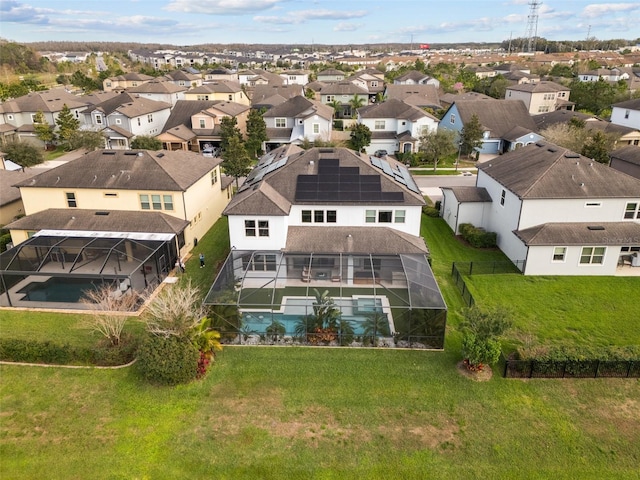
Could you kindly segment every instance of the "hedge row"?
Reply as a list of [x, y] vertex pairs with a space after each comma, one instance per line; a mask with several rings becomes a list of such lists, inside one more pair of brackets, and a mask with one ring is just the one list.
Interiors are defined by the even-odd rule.
[[42, 341], [18, 339], [0, 339], [0, 360], [4, 361], [66, 365], [81, 365], [114, 366], [126, 364], [134, 359], [137, 350], [135, 341], [129, 339], [121, 344], [117, 348], [102, 342], [95, 348], [78, 347], [67, 344], [57, 344], [50, 341]]
[[513, 356], [513, 360], [534, 360], [540, 362], [556, 362], [601, 361], [640, 361], [640, 345], [622, 346], [609, 346], [605, 347], [593, 346], [566, 346], [544, 347], [522, 347], [517, 350]]
[[482, 248], [495, 247], [497, 243], [497, 234], [494, 232], [488, 232], [481, 228], [476, 227], [473, 225], [468, 223], [464, 223], [459, 226], [459, 230], [463, 238], [472, 246], [478, 248]]

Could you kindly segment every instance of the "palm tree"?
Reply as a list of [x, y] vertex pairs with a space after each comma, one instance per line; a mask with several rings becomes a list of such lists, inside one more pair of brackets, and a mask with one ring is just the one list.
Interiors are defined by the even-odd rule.
[[271, 324], [267, 327], [265, 332], [274, 342], [278, 341], [278, 336], [282, 336], [286, 333], [286, 329], [284, 325], [279, 321], [274, 319]]
[[356, 118], [357, 113], [356, 111], [365, 104], [365, 99], [357, 94], [355, 94], [353, 98], [349, 100], [349, 104], [351, 108], [351, 116], [352, 118]]
[[327, 103], [327, 105], [332, 107], [334, 110], [334, 117], [337, 118], [339, 117], [341, 112], [342, 112], [343, 106], [342, 108], [342, 103], [334, 99], [333, 101]]
[[363, 331], [365, 339], [370, 342], [375, 346], [377, 346], [377, 336], [386, 336], [390, 335], [387, 315], [379, 311], [375, 311], [366, 315], [366, 319], [363, 323]]

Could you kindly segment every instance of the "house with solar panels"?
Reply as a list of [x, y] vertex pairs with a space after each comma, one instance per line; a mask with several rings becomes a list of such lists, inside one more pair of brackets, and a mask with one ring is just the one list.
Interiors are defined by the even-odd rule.
[[226, 324], [229, 332], [248, 331], [264, 335], [277, 326], [287, 338], [299, 334], [301, 320], [314, 312], [314, 302], [323, 292], [333, 300], [340, 311], [340, 319], [352, 326], [356, 337], [365, 335], [365, 326], [374, 314], [383, 323], [376, 336], [390, 346], [399, 345], [443, 348], [446, 319], [446, 306], [429, 265], [429, 251], [420, 235], [421, 208], [426, 203], [407, 168], [395, 160], [372, 157], [343, 148], [314, 148], [305, 151], [294, 145], [284, 145], [264, 155], [223, 212], [228, 218], [231, 252], [204, 301], [212, 307], [237, 309], [236, 324]]

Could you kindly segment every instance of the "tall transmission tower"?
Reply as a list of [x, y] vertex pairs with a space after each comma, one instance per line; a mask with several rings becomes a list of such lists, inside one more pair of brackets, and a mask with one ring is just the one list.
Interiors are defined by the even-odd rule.
[[526, 52], [531, 53], [535, 52], [535, 42], [537, 35], [538, 13], [538, 8], [543, 3], [536, 0], [529, 0], [529, 12], [527, 20], [527, 28], [525, 36], [527, 40]]

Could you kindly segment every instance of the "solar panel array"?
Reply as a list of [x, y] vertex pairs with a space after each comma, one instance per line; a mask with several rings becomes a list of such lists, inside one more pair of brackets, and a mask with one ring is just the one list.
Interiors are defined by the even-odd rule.
[[251, 172], [247, 177], [245, 181], [240, 188], [239, 191], [243, 191], [260, 183], [264, 176], [280, 168], [286, 164], [288, 160], [288, 156], [270, 154], [263, 157], [260, 162]]
[[361, 175], [358, 167], [340, 167], [338, 159], [319, 159], [318, 164], [318, 174], [298, 175], [295, 196], [295, 201], [306, 202], [313, 202], [317, 201], [326, 202], [366, 202], [370, 203], [385, 202], [402, 202], [404, 198], [403, 192], [382, 192], [380, 175]]
[[416, 193], [421, 193], [407, 168], [401, 165], [396, 165], [394, 169], [386, 160], [373, 156], [370, 159], [372, 165], [379, 169], [399, 183], [405, 186], [410, 190]]

